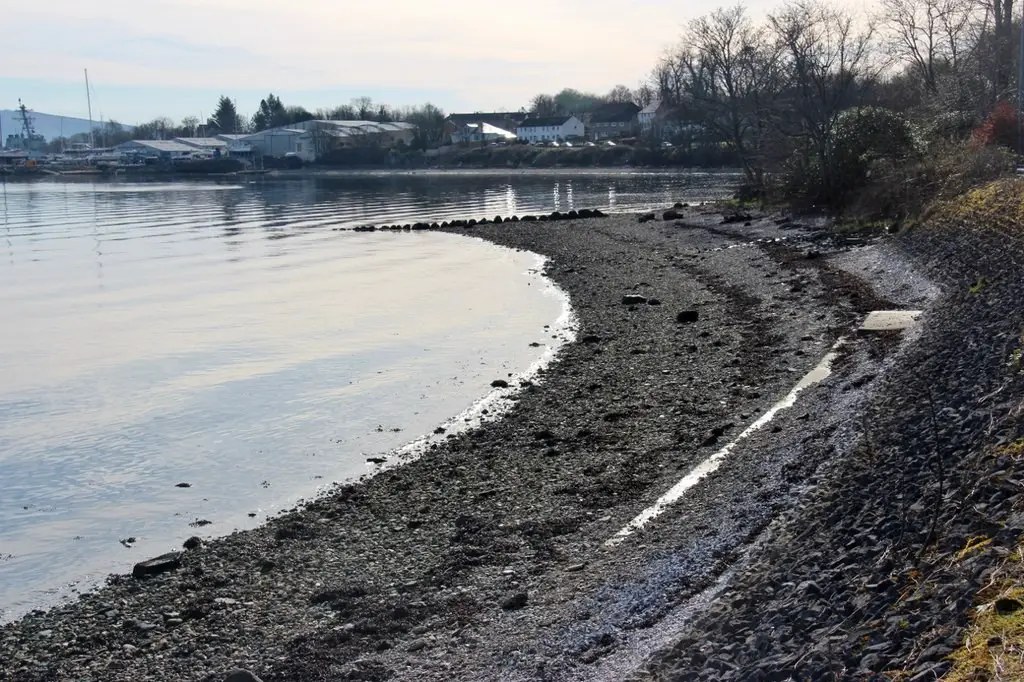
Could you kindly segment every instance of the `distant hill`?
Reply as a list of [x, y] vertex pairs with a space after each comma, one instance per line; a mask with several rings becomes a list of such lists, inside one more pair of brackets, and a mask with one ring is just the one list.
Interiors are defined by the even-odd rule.
[[[43, 136], [49, 141], [63, 136], [68, 137], [81, 133], [88, 134], [90, 129], [89, 121], [85, 119], [48, 114], [32, 111], [30, 115], [36, 133]], [[19, 112], [10, 110], [0, 110], [0, 128], [2, 128], [2, 143], [8, 135], [20, 132], [22, 126]], [[94, 127], [99, 127], [99, 121], [94, 121]], [[129, 130], [134, 127], [126, 125], [124, 127]]]

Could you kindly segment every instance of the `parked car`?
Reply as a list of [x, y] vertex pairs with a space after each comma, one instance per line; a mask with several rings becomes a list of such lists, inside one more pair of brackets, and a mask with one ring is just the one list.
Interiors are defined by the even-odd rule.
[[611, 140], [607, 140], [602, 144], [609, 147], [613, 147], [617, 146], [615, 142]]

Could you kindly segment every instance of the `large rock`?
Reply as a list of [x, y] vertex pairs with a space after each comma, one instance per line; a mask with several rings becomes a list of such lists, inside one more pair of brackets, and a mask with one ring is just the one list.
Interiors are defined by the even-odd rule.
[[699, 318], [699, 312], [696, 310], [687, 310], [679, 313], [676, 318], [677, 322], [682, 324], [698, 322]]
[[240, 669], [230, 671], [223, 682], [263, 682], [260, 678], [248, 670]]
[[633, 294], [627, 294], [622, 297], [622, 305], [638, 305], [643, 304], [647, 302], [647, 298], [641, 295]]
[[154, 576], [177, 569], [181, 566], [181, 552], [172, 552], [136, 564], [133, 569], [132, 576], [138, 579]]

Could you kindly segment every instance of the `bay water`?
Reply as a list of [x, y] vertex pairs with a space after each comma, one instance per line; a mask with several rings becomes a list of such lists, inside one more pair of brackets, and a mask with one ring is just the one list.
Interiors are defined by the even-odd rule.
[[501, 248], [478, 239], [438, 233], [352, 233], [333, 228], [592, 208], [626, 211], [723, 196], [729, 183], [720, 176], [699, 174], [494, 173], [360, 174], [252, 181], [8, 183], [2, 187], [0, 250], [0, 621], [64, 600], [143, 559], [177, 548], [189, 535], [213, 536], [252, 526], [335, 481], [351, 480], [375, 470], [370, 459], [400, 447], [470, 407], [490, 391], [490, 381], [523, 372], [553, 343], [551, 325], [565, 313], [566, 298], [541, 276], [538, 256]]

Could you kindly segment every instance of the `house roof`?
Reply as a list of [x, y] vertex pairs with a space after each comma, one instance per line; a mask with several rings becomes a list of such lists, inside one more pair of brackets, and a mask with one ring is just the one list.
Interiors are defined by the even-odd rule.
[[641, 114], [656, 114], [661, 107], [662, 103], [660, 100], [654, 100], [640, 111]]
[[174, 140], [193, 147], [212, 148], [223, 148], [227, 146], [227, 144], [224, 140], [206, 137], [201, 138], [189, 137], [190, 138], [181, 137]]
[[245, 136], [242, 140], [251, 140], [268, 135], [302, 135], [308, 131], [300, 129], [282, 128], [272, 128]]
[[641, 108], [629, 101], [628, 103], [611, 103], [602, 105], [593, 110], [591, 114], [591, 123], [604, 123], [630, 121], [637, 115]]
[[242, 134], [219, 134], [214, 137], [217, 139], [228, 141], [237, 141], [247, 137], [251, 134], [248, 133], [244, 133]]
[[453, 123], [459, 125], [463, 125], [471, 123], [501, 121], [502, 120], [510, 120], [521, 122], [530, 116], [524, 112], [476, 112], [474, 113], [467, 113], [451, 114], [446, 118]]
[[179, 142], [171, 140], [133, 140], [118, 146], [124, 146], [130, 148], [137, 145], [143, 146], [159, 152], [194, 152], [196, 148]]
[[329, 127], [337, 129], [342, 129], [349, 130], [357, 134], [362, 133], [398, 132], [416, 129], [416, 125], [405, 122], [392, 122], [382, 123], [374, 121], [358, 120], [347, 121], [343, 120], [318, 120], [313, 122], [317, 124], [322, 128]]
[[528, 118], [520, 123], [518, 127], [521, 128], [548, 127], [559, 127], [566, 123], [573, 116], [564, 115], [562, 116]]

